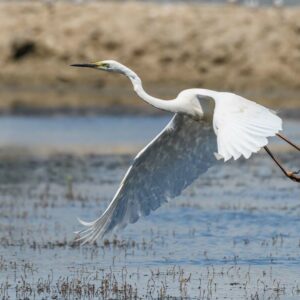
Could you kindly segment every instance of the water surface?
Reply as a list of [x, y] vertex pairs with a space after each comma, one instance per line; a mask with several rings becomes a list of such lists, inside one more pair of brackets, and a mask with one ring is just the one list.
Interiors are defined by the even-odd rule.
[[[300, 299], [300, 186], [285, 179], [263, 151], [247, 161], [241, 160], [212, 168], [181, 195], [137, 223], [128, 226], [125, 230], [94, 245], [80, 248], [74, 241], [73, 232], [81, 228], [76, 219], [93, 220], [103, 211], [113, 196], [136, 151], [154, 137], [168, 121], [170, 117], [92, 117], [22, 118], [6, 117], [0, 119], [0, 143], [2, 159], [0, 166], [0, 297], [4, 299], [10, 298], [31, 299], [94, 299], [157, 298], [178, 297], [192, 299]], [[300, 166], [299, 154], [273, 139], [272, 146], [287, 165], [295, 168]], [[285, 124], [286, 135], [300, 143], [299, 122], [288, 120]]]

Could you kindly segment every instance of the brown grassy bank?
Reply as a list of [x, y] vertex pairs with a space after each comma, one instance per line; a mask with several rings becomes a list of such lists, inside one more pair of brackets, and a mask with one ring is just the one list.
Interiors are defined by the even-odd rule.
[[74, 108], [106, 108], [119, 104], [137, 107], [143, 110], [147, 106], [136, 99], [127, 80], [120, 76], [70, 68], [68, 64], [76, 62], [86, 62], [104, 59], [116, 59], [133, 68], [142, 78], [148, 91], [164, 98], [174, 97], [180, 89], [194, 87], [203, 87], [237, 92], [275, 108], [280, 107], [289, 108], [300, 107], [300, 8], [267, 8], [255, 9], [235, 6], [175, 5], [165, 5], [130, 2], [122, 3], [98, 3], [76, 4], [59, 2], [50, 4], [32, 2], [18, 3], [0, 3], [0, 59], [1, 63], [0, 76], [0, 110], [6, 110]]

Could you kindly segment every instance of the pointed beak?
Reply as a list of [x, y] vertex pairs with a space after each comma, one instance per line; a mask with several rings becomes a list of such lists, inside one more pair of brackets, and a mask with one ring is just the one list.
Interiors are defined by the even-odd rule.
[[80, 67], [93, 68], [97, 68], [98, 66], [98, 64], [94, 63], [86, 63], [82, 64], [75, 64], [69, 65], [75, 67]]

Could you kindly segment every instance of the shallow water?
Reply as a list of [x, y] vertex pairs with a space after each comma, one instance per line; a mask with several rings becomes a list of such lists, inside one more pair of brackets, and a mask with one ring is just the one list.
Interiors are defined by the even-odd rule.
[[[0, 145], [2, 149], [0, 167], [0, 298], [68, 299], [92, 299], [161, 298], [174, 297], [202, 299], [300, 299], [300, 186], [285, 179], [263, 152], [246, 161], [230, 162], [220, 168], [212, 168], [176, 199], [112, 237], [95, 245], [81, 248], [73, 242], [74, 236], [73, 232], [80, 229], [76, 216], [89, 221], [98, 216], [108, 204], [132, 159], [134, 152], [157, 134], [168, 121], [168, 117], [101, 117], [81, 118], [77, 117], [39, 118], [34, 119], [6, 117], [0, 119]], [[300, 166], [299, 155], [272, 139], [272, 146], [286, 164], [295, 168]], [[288, 120], [285, 124], [286, 135], [300, 143], [299, 122]]]
[[141, 147], [159, 133], [168, 122], [171, 117], [130, 117], [126, 116], [78, 117], [37, 117], [33, 118], [23, 117], [9, 117], [0, 117], [0, 147], [5, 148], [10, 147], [24, 149], [35, 154], [42, 153], [62, 152], [65, 153], [95, 153], [99, 154], [117, 152], [127, 153], [133, 151]]
[[[81, 117], [75, 116], [49, 117], [19, 117], [5, 116], [0, 118], [0, 148], [5, 149], [9, 148], [26, 150], [35, 155], [40, 154], [52, 154], [53, 152], [94, 154], [125, 153], [134, 152], [141, 148], [157, 135], [171, 119], [171, 115], [163, 117], [137, 117], [121, 116]], [[284, 122], [284, 130], [292, 140], [300, 143], [300, 139], [299, 122], [288, 120]], [[273, 139], [271, 144], [280, 145], [280, 140]]]

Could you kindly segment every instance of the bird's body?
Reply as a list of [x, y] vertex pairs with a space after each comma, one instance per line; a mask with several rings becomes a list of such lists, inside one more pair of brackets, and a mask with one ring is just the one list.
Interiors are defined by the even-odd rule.
[[113, 61], [105, 61], [94, 64], [83, 64], [74, 66], [92, 67], [97, 69], [124, 74], [131, 80], [134, 90], [142, 99], [158, 109], [173, 112], [175, 115], [163, 131], [142, 150], [137, 155], [122, 181], [118, 190], [106, 211], [96, 221], [88, 223], [82, 221], [80, 222], [88, 227], [80, 232], [80, 239], [84, 242], [91, 242], [113, 230], [137, 221], [140, 216], [147, 215], [168, 200], [177, 196], [198, 177], [212, 166], [232, 158], [237, 159], [243, 156], [247, 159], [252, 155], [268, 144], [267, 138], [276, 135], [282, 128], [282, 121], [274, 112], [256, 103], [234, 94], [203, 89], [190, 89], [180, 92], [175, 99], [166, 101], [151, 96], [144, 91], [139, 77], [133, 71], [117, 62]]

